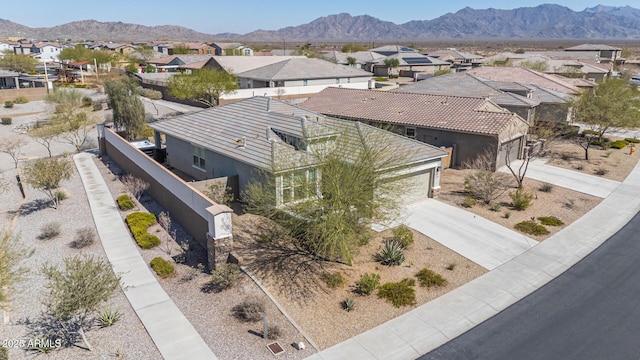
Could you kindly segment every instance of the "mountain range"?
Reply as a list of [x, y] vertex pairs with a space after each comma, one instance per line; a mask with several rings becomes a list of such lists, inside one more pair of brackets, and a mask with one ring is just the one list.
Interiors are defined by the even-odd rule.
[[213, 41], [228, 40], [248, 42], [253, 41], [316, 41], [445, 40], [505, 40], [510, 39], [531, 40], [560, 39], [625, 40], [640, 39], [640, 10], [629, 6], [617, 7], [599, 5], [577, 12], [559, 5], [545, 4], [534, 7], [524, 7], [511, 10], [465, 8], [453, 13], [449, 13], [432, 20], [414, 20], [400, 25], [367, 15], [352, 16], [345, 13], [321, 17], [309, 23], [275, 30], [258, 30], [245, 34], [226, 33], [220, 34], [206, 34], [180, 26], [168, 25], [151, 27], [142, 25], [117, 22], [100, 22], [93, 20], [78, 21], [48, 28], [32, 28], [0, 18], [0, 37], [17, 37], [54, 40], [58, 39], [124, 41], [167, 40]]

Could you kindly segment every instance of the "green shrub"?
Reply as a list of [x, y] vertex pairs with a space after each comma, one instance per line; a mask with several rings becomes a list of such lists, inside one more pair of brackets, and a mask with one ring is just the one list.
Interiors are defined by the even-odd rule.
[[539, 224], [534, 221], [528, 220], [530, 221], [525, 221], [518, 223], [514, 226], [515, 229], [524, 233], [534, 235], [546, 235], [550, 233], [543, 225]]
[[447, 280], [440, 275], [426, 268], [425, 268], [416, 273], [415, 275], [419, 282], [421, 286], [426, 287], [438, 286], [442, 286], [447, 284]]
[[136, 241], [141, 248], [146, 249], [152, 248], [160, 244], [160, 240], [157, 236], [146, 233], [148, 227], [156, 223], [155, 214], [139, 212], [134, 212], [126, 216], [125, 219]]
[[517, 211], [522, 211], [526, 209], [530, 206], [533, 195], [529, 192], [522, 188], [518, 188], [515, 192], [511, 192], [509, 195], [512, 200], [514, 209], [519, 210]]
[[234, 306], [231, 311], [234, 317], [243, 322], [256, 322], [262, 320], [262, 316], [264, 312], [264, 306], [263, 302], [253, 299], [246, 299], [241, 303]]
[[142, 88], [144, 89], [140, 90], [140, 95], [148, 98], [154, 100], [158, 100], [162, 99], [162, 92], [155, 90], [146, 88]]
[[624, 140], [628, 142], [629, 143], [640, 143], [640, 139], [634, 138], [625, 138]]
[[156, 257], [151, 260], [150, 264], [154, 271], [162, 278], [166, 278], [171, 277], [175, 275], [175, 268], [171, 263], [164, 259], [160, 257]]
[[29, 102], [29, 99], [25, 96], [18, 96], [13, 100], [15, 104], [25, 104]]
[[93, 103], [93, 101], [90, 97], [86, 96], [85, 95], [82, 99], [82, 107], [92, 107]]
[[14, 102], [12, 101], [5, 101], [5, 108], [13, 108], [14, 104]]
[[60, 189], [55, 192], [55, 196], [58, 202], [60, 202], [68, 198], [69, 197], [69, 193], [64, 189]]
[[8, 352], [8, 348], [3, 346], [0, 346], [0, 360], [8, 360], [9, 358]]
[[345, 285], [346, 281], [342, 273], [340, 272], [328, 273], [326, 272], [320, 275], [320, 279], [324, 281], [329, 288], [334, 289], [339, 288], [337, 287], [342, 287]]
[[396, 308], [413, 305], [416, 303], [415, 288], [415, 280], [409, 278], [405, 278], [399, 282], [393, 283], [385, 283], [379, 287], [377, 296], [391, 302]]
[[580, 134], [583, 136], [589, 135], [593, 136], [594, 135], [598, 135], [598, 133], [597, 132], [593, 130], [586, 129]]
[[355, 302], [352, 298], [348, 298], [343, 301], [342, 304], [343, 309], [347, 311], [348, 312], [353, 311], [355, 308]]
[[610, 147], [617, 149], [622, 149], [626, 147], [629, 143], [627, 141], [623, 140], [620, 140], [609, 143]]
[[388, 240], [384, 242], [384, 246], [382, 250], [374, 255], [374, 260], [381, 263], [383, 265], [390, 266], [399, 265], [403, 263], [405, 259], [403, 251], [404, 247], [398, 242], [394, 240]]
[[379, 287], [380, 281], [380, 275], [374, 273], [370, 274], [366, 273], [361, 276], [359, 281], [356, 284], [356, 292], [362, 295], [368, 295], [372, 294], [375, 289]]
[[210, 280], [202, 289], [205, 292], [219, 292], [228, 289], [232, 287], [237, 283], [240, 272], [240, 268], [237, 264], [231, 263], [227, 263], [225, 264], [221, 264], [216, 267], [216, 269], [212, 270]]
[[119, 207], [122, 211], [126, 211], [131, 209], [135, 206], [129, 195], [125, 194], [121, 195], [117, 198], [117, 203]]
[[501, 209], [501, 205], [499, 204], [495, 204], [489, 209], [494, 212], [499, 212]]
[[413, 233], [408, 227], [404, 225], [400, 225], [392, 230], [394, 240], [401, 244], [405, 248], [411, 245], [414, 241], [413, 237]]
[[603, 167], [599, 167], [599, 168], [595, 170], [595, 172], [596, 174], [601, 176], [606, 174], [608, 173], [608, 169], [607, 169]]
[[386, 82], [389, 80], [386, 78], [381, 77], [378, 77], [374, 78], [375, 81], [380, 82]]
[[476, 205], [477, 202], [476, 199], [470, 196], [466, 196], [463, 201], [462, 206], [466, 208], [470, 208]]
[[278, 325], [268, 325], [268, 328], [267, 339], [271, 340], [275, 340], [279, 339], [282, 335], [282, 331]]
[[103, 110], [103, 106], [101, 102], [97, 101], [95, 101], [94, 103], [93, 101], [92, 107], [93, 111], [99, 111]]
[[550, 217], [539, 217], [538, 219], [542, 225], [551, 226], [560, 226], [564, 225], [564, 222], [560, 219], [556, 217], [552, 216], [548, 216]]
[[544, 182], [541, 186], [540, 185], [539, 191], [547, 193], [550, 193], [553, 189], [553, 184]]
[[118, 309], [114, 310], [110, 309], [107, 309], [99, 313], [99, 320], [103, 327], [106, 327], [111, 326], [117, 322], [121, 317], [121, 314]]
[[11, 125], [12, 123], [12, 118], [10, 117], [3, 117], [1, 120], [2, 124], [5, 125]]

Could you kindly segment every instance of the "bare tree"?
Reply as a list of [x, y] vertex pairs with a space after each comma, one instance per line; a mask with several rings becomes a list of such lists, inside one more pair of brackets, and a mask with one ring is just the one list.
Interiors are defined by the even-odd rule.
[[171, 256], [172, 250], [171, 241], [176, 242], [177, 234], [176, 230], [172, 228], [172, 221], [170, 216], [168, 212], [163, 211], [159, 214], [158, 218], [158, 222], [163, 229], [170, 235], [170, 239], [166, 239], [164, 252], [169, 256]]
[[127, 174], [121, 180], [126, 189], [139, 201], [142, 195], [149, 187], [149, 183], [148, 183], [141, 179], [136, 177], [131, 174]]
[[26, 141], [20, 136], [14, 136], [12, 137], [7, 137], [0, 139], [0, 151], [7, 154], [13, 158], [15, 168], [17, 168], [22, 147], [26, 145]]
[[474, 170], [471, 173], [465, 176], [465, 189], [473, 196], [482, 200], [487, 204], [501, 196], [508, 189], [512, 186], [512, 181], [509, 174], [493, 171], [493, 155], [490, 151], [486, 151], [476, 157], [473, 161], [463, 164], [464, 169], [465, 168]]
[[42, 127], [37, 127], [29, 131], [29, 135], [34, 138], [37, 142], [45, 147], [48, 153], [48, 157], [52, 157], [52, 153], [51, 148], [52, 143], [57, 136], [58, 132], [54, 127], [46, 126], [40, 126]]

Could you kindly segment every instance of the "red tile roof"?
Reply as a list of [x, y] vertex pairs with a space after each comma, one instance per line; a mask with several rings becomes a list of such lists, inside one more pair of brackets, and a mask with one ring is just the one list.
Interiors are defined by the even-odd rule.
[[429, 128], [490, 135], [499, 135], [507, 125], [515, 121], [526, 126], [524, 120], [517, 115], [501, 108], [485, 98], [436, 95], [390, 92], [371, 90], [336, 88], [330, 87], [314, 95], [300, 106], [326, 115], [357, 120], [382, 122], [392, 124], [403, 124]]

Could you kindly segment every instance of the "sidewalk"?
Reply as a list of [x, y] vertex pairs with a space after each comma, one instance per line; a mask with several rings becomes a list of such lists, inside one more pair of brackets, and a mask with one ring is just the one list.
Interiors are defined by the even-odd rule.
[[[590, 175], [550, 165], [546, 165], [547, 159], [534, 159], [529, 162], [526, 174], [526, 178], [534, 179], [594, 196], [602, 198], [605, 198], [620, 185], [620, 182], [593, 175]], [[512, 167], [516, 169], [521, 165], [522, 160], [513, 161]], [[499, 171], [507, 173], [511, 172], [505, 167], [501, 167]]]
[[606, 199], [584, 216], [543, 242], [479, 278], [407, 313], [308, 358], [313, 360], [346, 359], [414, 359], [434, 349], [486, 320], [544, 285], [565, 271], [594, 250], [628, 222], [640, 211], [640, 163], [638, 163], [627, 179], [613, 190]]
[[106, 184], [95, 164], [91, 154], [81, 153], [73, 157], [75, 163], [85, 188], [101, 242], [115, 273], [122, 276], [121, 285], [126, 296], [164, 359], [217, 359], [213, 352], [161, 287], [140, 254], [123, 221]]

